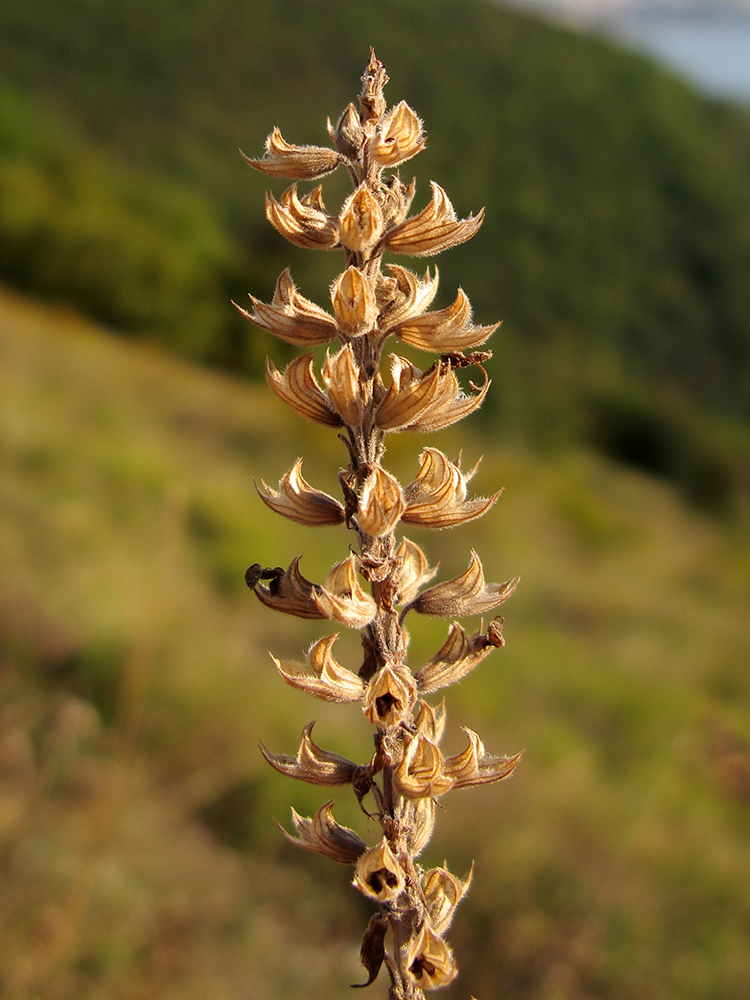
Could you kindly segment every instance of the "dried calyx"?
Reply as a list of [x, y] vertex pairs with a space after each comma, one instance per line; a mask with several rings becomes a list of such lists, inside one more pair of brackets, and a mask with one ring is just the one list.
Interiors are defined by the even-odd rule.
[[[382, 838], [372, 846], [334, 820], [329, 801], [310, 819], [293, 813], [293, 843], [353, 867], [353, 885], [377, 907], [364, 936], [361, 959], [371, 984], [385, 963], [390, 979], [389, 1000], [417, 1000], [425, 991], [449, 984], [456, 975], [456, 962], [443, 936], [469, 883], [441, 867], [426, 871], [415, 861], [433, 834], [436, 799], [455, 789], [506, 779], [520, 758], [490, 755], [477, 734], [466, 728], [469, 745], [464, 752], [447, 758], [439, 748], [446, 715], [422, 697], [460, 680], [503, 642], [501, 617], [470, 635], [455, 621], [432, 660], [414, 671], [406, 664], [408, 636], [403, 623], [408, 612], [454, 618], [492, 613], [513, 593], [518, 580], [487, 584], [479, 557], [472, 552], [468, 569], [458, 577], [427, 586], [436, 574], [419, 545], [396, 534], [400, 523], [435, 529], [449, 528], [483, 516], [501, 496], [469, 498], [467, 485], [473, 474], [434, 447], [424, 448], [416, 477], [404, 487], [381, 465], [387, 432], [440, 430], [471, 414], [484, 400], [490, 383], [482, 367], [490, 352], [473, 352], [497, 327], [473, 325], [470, 302], [461, 288], [450, 306], [429, 312], [438, 286], [437, 270], [418, 275], [397, 264], [381, 265], [384, 252], [428, 257], [470, 239], [482, 224], [483, 212], [459, 219], [446, 193], [434, 182], [428, 206], [409, 215], [415, 188], [388, 171], [418, 154], [426, 146], [422, 122], [405, 101], [388, 110], [383, 92], [388, 77], [372, 52], [357, 104], [350, 104], [329, 132], [333, 147], [290, 145], [275, 128], [260, 159], [245, 158], [256, 170], [295, 182], [278, 196], [266, 195], [266, 215], [272, 226], [292, 243], [308, 249], [343, 249], [347, 265], [331, 286], [331, 312], [304, 298], [285, 269], [269, 304], [250, 296], [251, 310], [239, 310], [250, 321], [290, 344], [309, 349], [328, 344], [318, 372], [314, 350], [295, 359], [281, 372], [269, 360], [266, 377], [273, 391], [304, 418], [338, 430], [347, 447], [348, 467], [340, 473], [341, 501], [315, 488], [303, 478], [299, 458], [274, 488], [261, 481], [262, 501], [285, 518], [310, 526], [344, 524], [356, 543], [320, 584], [303, 577], [297, 556], [287, 568], [251, 566], [245, 579], [260, 601], [272, 609], [301, 618], [327, 619], [362, 633], [363, 659], [353, 670], [341, 665], [332, 653], [337, 633], [316, 641], [301, 662], [272, 659], [284, 681], [316, 697], [333, 702], [360, 702], [365, 716], [375, 728], [373, 757], [361, 765], [321, 748], [312, 740], [312, 723], [305, 727], [296, 756], [279, 755], [261, 746], [265, 759], [282, 774], [319, 785], [351, 785], [364, 811], [365, 799], [382, 826]], [[337, 215], [328, 213], [320, 186], [303, 194], [296, 183], [324, 176], [340, 166], [348, 170], [354, 186]], [[399, 354], [389, 354], [384, 380], [383, 346], [390, 335], [412, 348], [439, 355], [424, 371]], [[481, 371], [481, 382], [462, 388], [458, 372], [474, 364]]]

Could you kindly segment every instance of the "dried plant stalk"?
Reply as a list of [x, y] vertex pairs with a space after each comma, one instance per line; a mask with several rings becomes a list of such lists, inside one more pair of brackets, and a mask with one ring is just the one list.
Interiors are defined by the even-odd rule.
[[[409, 216], [414, 188], [389, 171], [419, 153], [426, 144], [421, 120], [404, 101], [388, 110], [384, 96], [386, 70], [371, 51], [357, 105], [350, 104], [330, 132], [333, 148], [290, 145], [275, 128], [267, 140], [265, 157], [246, 161], [265, 174], [295, 181], [280, 197], [266, 195], [267, 220], [292, 243], [310, 249], [343, 249], [347, 265], [331, 287], [332, 314], [302, 296], [287, 269], [280, 277], [270, 304], [252, 298], [246, 318], [290, 344], [312, 348], [331, 343], [317, 377], [314, 352], [300, 356], [280, 372], [269, 360], [266, 377], [273, 391], [304, 418], [338, 430], [348, 452], [348, 467], [340, 473], [341, 501], [312, 487], [303, 477], [299, 458], [274, 489], [263, 483], [259, 491], [264, 502], [282, 516], [306, 525], [343, 524], [356, 536], [357, 547], [318, 584], [303, 577], [297, 556], [287, 569], [250, 566], [246, 583], [269, 608], [303, 618], [326, 619], [361, 632], [364, 656], [356, 673], [335, 660], [336, 633], [316, 641], [302, 663], [273, 660], [284, 681], [319, 698], [336, 702], [358, 701], [375, 730], [373, 758], [362, 766], [317, 746], [307, 725], [295, 756], [278, 755], [261, 746], [265, 759], [280, 773], [319, 785], [351, 785], [361, 807], [366, 796], [382, 828], [382, 838], [372, 846], [334, 820], [330, 800], [311, 819], [293, 813], [292, 843], [353, 867], [353, 885], [378, 907], [364, 934], [360, 957], [370, 985], [385, 962], [390, 978], [389, 1000], [418, 1000], [425, 990], [447, 986], [458, 972], [444, 934], [469, 883], [441, 868], [425, 871], [416, 860], [432, 836], [437, 799], [451, 790], [508, 778], [520, 758], [489, 755], [478, 735], [467, 728], [468, 749], [446, 758], [439, 747], [446, 716], [422, 697], [458, 681], [503, 642], [501, 617], [470, 635], [455, 621], [436, 656], [414, 673], [406, 663], [408, 638], [403, 622], [408, 612], [454, 618], [490, 614], [512, 594], [518, 580], [488, 585], [478, 556], [472, 552], [467, 570], [456, 578], [427, 586], [435, 574], [420, 546], [395, 534], [400, 523], [442, 530], [483, 516], [501, 495], [467, 500], [468, 474], [436, 448], [424, 448], [417, 477], [404, 488], [382, 465], [387, 433], [408, 430], [425, 432], [445, 428], [476, 410], [490, 386], [482, 365], [490, 352], [464, 353], [482, 345], [497, 327], [473, 325], [469, 300], [461, 289], [449, 308], [428, 311], [437, 290], [437, 272], [421, 277], [398, 264], [381, 265], [384, 252], [428, 257], [470, 239], [481, 226], [483, 213], [460, 220], [443, 190], [434, 182], [428, 207]], [[322, 176], [341, 166], [349, 171], [354, 189], [335, 217], [325, 209], [320, 186], [302, 195], [296, 182]], [[438, 357], [424, 372], [399, 354], [389, 354], [390, 383], [382, 381], [382, 350], [389, 335]], [[468, 366], [479, 366], [483, 382], [463, 391], [457, 373]]]

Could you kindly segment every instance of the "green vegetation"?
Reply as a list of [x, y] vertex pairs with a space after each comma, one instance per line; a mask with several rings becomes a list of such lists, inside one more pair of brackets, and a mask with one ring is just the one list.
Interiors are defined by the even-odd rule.
[[[507, 316], [492, 374], [499, 388], [485, 417], [502, 416], [502, 427], [545, 438], [584, 439], [655, 472], [685, 480], [684, 467], [710, 464], [713, 487], [701, 500], [726, 508], [737, 473], [737, 450], [722, 429], [696, 440], [692, 418], [697, 407], [745, 420], [750, 414], [750, 203], [746, 195], [750, 164], [750, 125], [747, 114], [703, 98], [641, 57], [482, 0], [390, 0], [354, 7], [345, 0], [327, 0], [325, 17], [307, 0], [256, 0], [251, 4], [132, 0], [126, 5], [97, 0], [6, 0], [0, 11], [0, 64], [7, 86], [0, 94], [5, 119], [0, 227], [3, 276], [27, 289], [73, 302], [118, 327], [145, 330], [191, 354], [255, 373], [267, 341], [252, 334], [224, 305], [248, 292], [269, 296], [275, 279], [290, 258], [299, 287], [313, 298], [323, 298], [336, 264], [324, 253], [311, 262], [268, 229], [258, 209], [265, 181], [243, 165], [236, 148], [257, 154], [272, 122], [304, 141], [323, 141], [308, 113], [312, 107], [339, 114], [371, 42], [389, 67], [394, 87], [425, 115], [430, 147], [416, 165], [420, 208], [431, 176], [440, 177], [461, 214], [487, 204], [487, 220], [479, 237], [458, 254], [441, 263], [443, 300], [451, 300], [459, 275], [473, 274], [469, 293], [481, 322]], [[620, 417], [640, 413], [670, 447], [666, 458], [620, 438]], [[55, 142], [39, 120], [41, 115], [58, 129]], [[463, 143], [466, 155], [456, 167], [452, 152]]]
[[[311, 530], [280, 522], [255, 496], [253, 474], [274, 482], [302, 452], [312, 482], [333, 492], [338, 441], [301, 423], [264, 389], [175, 360], [148, 344], [131, 344], [5, 295], [0, 300], [0, 462], [0, 882], [0, 993], [11, 1000], [205, 1000], [343, 999], [361, 971], [349, 928], [368, 916], [345, 879], [286, 845], [270, 817], [287, 822], [290, 785], [265, 766], [255, 746], [260, 737], [277, 753], [295, 748], [310, 705], [302, 694], [284, 693], [264, 650], [291, 657], [320, 634], [315, 622], [275, 619], [245, 591], [241, 572], [253, 560], [274, 566], [304, 550], [303, 570], [314, 580], [327, 570], [342, 527]], [[507, 486], [496, 510], [477, 525], [417, 541], [439, 549], [445, 574], [462, 571], [473, 537], [494, 580], [520, 572], [523, 583], [506, 608], [507, 648], [455, 689], [448, 720], [449, 753], [462, 749], [459, 722], [479, 730], [493, 752], [528, 750], [516, 776], [501, 789], [467, 790], [445, 813], [424, 861], [438, 865], [449, 854], [463, 873], [475, 856], [479, 872], [452, 935], [463, 974], [444, 996], [550, 999], [744, 1000], [749, 975], [750, 691], [747, 668], [750, 567], [746, 539], [694, 512], [667, 486], [581, 449], [540, 459], [517, 447], [449, 431], [429, 442], [472, 461], [485, 451], [476, 490]], [[357, 760], [367, 757], [367, 736], [339, 706], [320, 705], [316, 737]], [[444, 625], [423, 618], [412, 635], [415, 659], [430, 656], [444, 639]], [[393, 471], [405, 479], [416, 471], [412, 443], [392, 436]], [[319, 790], [297, 782], [293, 804], [302, 813], [319, 804]], [[341, 795], [336, 817], [365, 833], [366, 820]]]

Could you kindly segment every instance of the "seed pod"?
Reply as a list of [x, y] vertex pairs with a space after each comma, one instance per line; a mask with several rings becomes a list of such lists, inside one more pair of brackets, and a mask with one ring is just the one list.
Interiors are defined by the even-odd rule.
[[260, 746], [262, 754], [269, 764], [282, 774], [314, 784], [323, 785], [350, 784], [359, 765], [337, 754], [325, 751], [315, 744], [311, 735], [315, 723], [311, 722], [304, 727], [302, 739], [296, 757], [272, 754], [261, 741]]
[[375, 140], [371, 148], [371, 154], [376, 162], [385, 167], [394, 167], [417, 155], [426, 145], [423, 133], [423, 123], [405, 101], [402, 101], [389, 112], [383, 118]]
[[436, 709], [420, 698], [418, 712], [414, 724], [417, 733], [425, 737], [437, 746], [440, 742], [444, 731], [446, 717], [445, 700]]
[[477, 632], [470, 639], [463, 627], [457, 623], [452, 623], [447, 638], [435, 656], [416, 673], [415, 677], [420, 694], [428, 694], [459, 681], [478, 665], [492, 650], [498, 644], [484, 641], [486, 637]]
[[301, 199], [298, 195], [296, 182], [282, 194], [280, 202], [268, 191], [265, 198], [266, 215], [272, 226], [292, 243], [300, 247], [310, 249], [331, 249], [339, 245], [338, 227], [336, 221], [328, 215], [322, 202], [320, 186]]
[[419, 546], [407, 539], [403, 538], [394, 556], [394, 564], [390, 579], [393, 592], [392, 601], [393, 605], [405, 604], [413, 600], [421, 586], [430, 581], [436, 574], [438, 568], [430, 568], [424, 553]]
[[344, 508], [337, 500], [325, 493], [312, 488], [301, 475], [302, 458], [299, 458], [280, 481], [278, 490], [273, 490], [261, 479], [263, 489], [256, 488], [262, 500], [273, 510], [291, 520], [310, 526], [333, 525], [343, 523], [345, 516]]
[[409, 980], [422, 990], [435, 989], [448, 985], [455, 977], [458, 971], [450, 948], [429, 925], [425, 924], [409, 944], [406, 957], [405, 964]]
[[416, 735], [409, 740], [402, 760], [395, 772], [395, 779], [398, 790], [407, 798], [415, 799], [428, 797], [436, 798], [448, 791], [453, 784], [453, 779], [443, 774], [443, 757], [438, 747], [423, 735]]
[[502, 489], [489, 497], [467, 501], [467, 482], [471, 475], [467, 476], [461, 471], [459, 464], [451, 462], [439, 449], [427, 448], [422, 452], [419, 475], [405, 488], [404, 495], [407, 503], [403, 518], [404, 522], [437, 530], [462, 524], [480, 517], [490, 509], [501, 495]]
[[492, 783], [510, 776], [521, 759], [522, 751], [511, 757], [495, 757], [486, 753], [483, 743], [477, 734], [469, 729], [462, 727], [469, 740], [469, 747], [459, 755], [445, 759], [444, 772], [454, 778], [454, 788], [460, 788], [483, 784]]
[[356, 865], [353, 883], [364, 895], [381, 903], [388, 902], [397, 898], [404, 889], [405, 879], [403, 870], [384, 837], [380, 843], [361, 854]]
[[361, 125], [359, 115], [354, 105], [350, 103], [340, 117], [335, 128], [331, 124], [330, 119], [327, 124], [328, 132], [335, 144], [337, 151], [350, 160], [355, 160], [359, 158], [360, 151], [366, 138], [364, 130]]
[[333, 619], [350, 628], [361, 629], [370, 623], [376, 614], [377, 606], [373, 598], [364, 591], [359, 582], [357, 572], [355, 556], [351, 553], [348, 558], [334, 567], [326, 578], [322, 586], [318, 588], [313, 596], [316, 604], [325, 617]]
[[432, 302], [437, 292], [438, 284], [438, 272], [436, 267], [434, 276], [430, 277], [429, 268], [425, 273], [424, 278], [420, 280], [418, 276], [397, 264], [386, 265], [393, 276], [390, 280], [383, 278], [382, 282], [392, 282], [387, 286], [382, 284], [379, 325], [385, 333], [389, 333], [396, 327], [410, 319], [422, 315]]
[[459, 220], [445, 191], [436, 182], [431, 182], [432, 196], [429, 205], [421, 212], [388, 231], [385, 240], [385, 248], [391, 251], [417, 257], [434, 255], [470, 239], [480, 229], [484, 216], [484, 209], [476, 216], [470, 215], [467, 219]]
[[313, 597], [317, 586], [305, 579], [299, 570], [300, 557], [295, 557], [287, 571], [279, 568], [270, 579], [267, 587], [260, 577], [251, 584], [250, 580], [246, 577], [248, 584], [262, 603], [275, 610], [300, 618], [315, 619], [328, 617], [319, 609]]
[[355, 864], [360, 855], [366, 850], [366, 845], [354, 831], [337, 823], [332, 816], [333, 801], [329, 801], [319, 808], [312, 819], [300, 816], [293, 808], [292, 813], [296, 836], [290, 834], [281, 827], [283, 833], [289, 841], [302, 849], [322, 854], [340, 863]]
[[347, 335], [354, 336], [367, 332], [374, 324], [378, 315], [378, 307], [369, 283], [360, 270], [350, 265], [335, 281], [331, 290], [331, 297], [338, 326]]
[[467, 571], [452, 580], [436, 585], [421, 593], [411, 606], [419, 613], [447, 617], [483, 614], [496, 607], [510, 597], [519, 582], [518, 577], [501, 584], [486, 584], [481, 563], [476, 553], [472, 551], [471, 561]]
[[472, 869], [464, 880], [459, 879], [444, 867], [432, 869], [425, 873], [423, 881], [423, 892], [430, 919], [430, 924], [437, 935], [443, 935], [450, 926], [456, 907], [468, 890], [471, 883], [473, 870], [473, 865]]
[[357, 513], [357, 525], [362, 532], [375, 537], [384, 536], [393, 532], [405, 509], [405, 503], [400, 485], [394, 477], [377, 465], [365, 481], [360, 497]]
[[298, 346], [313, 346], [329, 342], [337, 333], [336, 322], [327, 312], [300, 294], [293, 283], [288, 267], [277, 280], [275, 291], [271, 304], [266, 304], [249, 295], [254, 309], [250, 313], [233, 303], [235, 307], [245, 318], [288, 343]]
[[266, 364], [266, 380], [276, 395], [307, 419], [326, 426], [339, 427], [342, 423], [341, 418], [331, 408], [327, 398], [316, 379], [312, 368], [315, 355], [311, 353], [296, 358], [280, 373], [268, 358]]
[[390, 355], [393, 381], [376, 412], [376, 421], [379, 428], [388, 431], [412, 430], [425, 432], [443, 429], [462, 419], [480, 406], [486, 395], [490, 383], [485, 374], [485, 382], [474, 397], [465, 397], [450, 364], [439, 361], [424, 374], [409, 361], [396, 355]]
[[301, 664], [295, 661], [281, 661], [272, 656], [272, 660], [284, 680], [292, 686], [305, 691], [326, 701], [342, 703], [361, 700], [364, 690], [364, 684], [360, 677], [339, 664], [332, 654], [332, 648], [339, 635], [335, 634], [319, 640], [313, 644], [307, 654], [307, 664]]
[[385, 728], [398, 725], [409, 717], [416, 698], [416, 685], [410, 671], [406, 668], [398, 668], [387, 662], [372, 678], [367, 685], [363, 701], [363, 710], [372, 724]]
[[438, 353], [454, 352], [472, 348], [484, 343], [498, 327], [499, 323], [489, 326], [472, 326], [471, 321], [471, 308], [468, 298], [460, 288], [455, 301], [445, 309], [403, 320], [392, 327], [389, 331], [407, 344], [422, 350]]
[[326, 388], [329, 405], [339, 416], [344, 424], [350, 427], [357, 427], [361, 423], [367, 401], [360, 379], [360, 371], [355, 361], [351, 344], [347, 344], [331, 357], [326, 351], [326, 358], [321, 370], [321, 376]]
[[345, 201], [339, 217], [339, 237], [342, 244], [348, 249], [356, 252], [370, 249], [377, 243], [382, 234], [384, 220], [381, 206], [367, 184], [361, 184]]
[[261, 159], [250, 158], [241, 153], [246, 162], [254, 168], [270, 176], [281, 177], [292, 179], [313, 179], [331, 173], [342, 161], [341, 157], [332, 149], [324, 147], [291, 145], [284, 140], [279, 129], [275, 127], [265, 141], [266, 155]]

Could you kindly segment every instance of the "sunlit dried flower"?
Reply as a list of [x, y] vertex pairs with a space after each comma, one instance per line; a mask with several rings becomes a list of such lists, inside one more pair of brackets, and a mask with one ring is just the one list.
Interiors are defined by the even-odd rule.
[[358, 765], [339, 755], [322, 750], [312, 739], [313, 721], [304, 728], [299, 749], [295, 757], [272, 754], [261, 742], [260, 747], [264, 757], [275, 769], [281, 773], [310, 783], [324, 785], [350, 784], [357, 770]]
[[249, 296], [254, 307], [251, 313], [233, 304], [245, 318], [290, 344], [297, 346], [312, 346], [327, 343], [335, 337], [337, 332], [336, 321], [324, 310], [300, 294], [294, 285], [288, 267], [278, 278], [274, 295], [271, 304], [264, 304], [253, 296]]
[[329, 148], [313, 146], [297, 146], [287, 143], [283, 138], [278, 128], [274, 128], [266, 140], [266, 155], [261, 159], [250, 158], [242, 154], [246, 162], [251, 166], [267, 175], [283, 177], [291, 179], [312, 179], [328, 174], [342, 162], [341, 157]]
[[332, 648], [339, 635], [335, 634], [321, 639], [314, 643], [308, 652], [306, 665], [293, 661], [281, 661], [272, 656], [273, 661], [277, 669], [287, 683], [324, 700], [334, 702], [347, 702], [361, 700], [364, 690], [364, 684], [360, 677], [339, 664], [332, 654]]
[[470, 239], [478, 230], [483, 222], [484, 209], [476, 216], [471, 215], [465, 220], [458, 219], [451, 203], [444, 190], [436, 182], [431, 182], [432, 197], [428, 206], [421, 212], [405, 221], [388, 232], [385, 241], [386, 248], [391, 251], [417, 257], [434, 255]]
[[510, 597], [518, 583], [518, 577], [501, 584], [486, 584], [481, 563], [476, 553], [472, 552], [470, 564], [467, 570], [456, 578], [436, 585], [422, 592], [411, 605], [418, 613], [449, 617], [484, 614], [498, 606]]
[[369, 682], [364, 695], [363, 710], [372, 723], [382, 728], [389, 728], [397, 725], [409, 717], [416, 698], [416, 685], [410, 672], [405, 668], [397, 668], [388, 662]]
[[[503, 642], [501, 617], [470, 635], [455, 621], [436, 655], [415, 672], [407, 664], [409, 637], [403, 623], [407, 611], [452, 618], [489, 613], [510, 597], [518, 581], [487, 585], [479, 557], [473, 552], [468, 570], [453, 579], [432, 584], [436, 571], [419, 545], [396, 534], [402, 523], [435, 530], [461, 525], [488, 513], [501, 493], [469, 499], [467, 485], [473, 476], [435, 447], [423, 448], [416, 477], [404, 487], [381, 464], [388, 432], [427, 432], [445, 429], [477, 410], [491, 383], [483, 366], [491, 352], [477, 350], [497, 327], [474, 325], [469, 299], [461, 288], [449, 306], [429, 312], [438, 288], [437, 269], [421, 277], [399, 264], [382, 265], [383, 252], [429, 256], [469, 240], [483, 223], [483, 212], [459, 219], [445, 191], [433, 181], [429, 205], [409, 217], [416, 184], [405, 184], [393, 170], [426, 146], [422, 122], [405, 100], [388, 109], [384, 95], [387, 73], [372, 50], [358, 97], [328, 129], [334, 148], [291, 145], [275, 128], [267, 139], [265, 156], [247, 162], [271, 178], [312, 179], [345, 165], [353, 187], [336, 216], [325, 209], [321, 186], [301, 195], [295, 182], [280, 195], [266, 194], [266, 214], [272, 226], [298, 247], [342, 251], [345, 267], [330, 285], [333, 316], [297, 291], [288, 268], [280, 275], [270, 304], [250, 296], [252, 308], [241, 315], [288, 344], [311, 349], [279, 371], [269, 358], [265, 375], [276, 396], [307, 420], [337, 430], [347, 449], [348, 465], [338, 472], [341, 500], [311, 486], [302, 475], [300, 457], [272, 489], [262, 480], [258, 491], [265, 505], [288, 519], [309, 526], [342, 525], [352, 533], [349, 554], [318, 584], [304, 578], [296, 556], [286, 569], [252, 564], [245, 581], [265, 606], [299, 618], [331, 620], [361, 632], [362, 658], [357, 669], [344, 666], [332, 655], [337, 634], [314, 641], [302, 662], [271, 657], [287, 684], [330, 703], [358, 702], [374, 730], [374, 753], [364, 765], [319, 747], [312, 738], [313, 723], [305, 725], [296, 755], [275, 754], [261, 743], [264, 759], [279, 773], [314, 785], [351, 787], [361, 808], [380, 828], [374, 847], [334, 820], [330, 801], [309, 818], [293, 813], [292, 843], [354, 867], [353, 885], [377, 908], [363, 937], [360, 958], [371, 984], [385, 964], [390, 978], [389, 1000], [422, 1000], [424, 991], [448, 985], [457, 974], [452, 952], [443, 937], [472, 877], [460, 880], [445, 867], [425, 871], [415, 862], [434, 834], [437, 799], [457, 789], [494, 782], [509, 776], [521, 758], [488, 755], [477, 733], [465, 728], [469, 744], [462, 753], [446, 757], [440, 747], [446, 716], [444, 705], [433, 707], [423, 697], [463, 678]], [[383, 379], [384, 344], [390, 335], [411, 348], [439, 355], [425, 372], [401, 355], [389, 354], [390, 383]], [[457, 372], [477, 366], [482, 377], [463, 388]], [[311, 350], [336, 340], [321, 359]]]
[[419, 933], [411, 942], [408, 949], [405, 964], [409, 979], [421, 989], [434, 989], [446, 986], [456, 977], [457, 970], [451, 950], [445, 942], [429, 925], [425, 924]]
[[280, 203], [270, 192], [266, 192], [266, 215], [269, 221], [278, 232], [299, 247], [310, 249], [330, 249], [340, 244], [337, 221], [328, 215], [322, 202], [320, 186], [300, 199], [296, 182], [282, 194]]
[[361, 854], [356, 865], [353, 883], [364, 895], [381, 903], [396, 899], [403, 890], [405, 882], [404, 872], [384, 836], [379, 844]]
[[304, 849], [325, 855], [335, 861], [346, 864], [355, 864], [360, 856], [366, 849], [366, 845], [354, 831], [337, 823], [332, 816], [333, 801], [329, 801], [319, 808], [312, 819], [301, 816], [292, 808], [292, 816], [296, 837], [283, 831], [290, 842]]
[[325, 493], [312, 488], [301, 475], [302, 458], [299, 458], [280, 481], [278, 491], [269, 487], [262, 481], [263, 489], [258, 489], [259, 495], [270, 508], [292, 520], [310, 526], [333, 525], [343, 523], [345, 517], [344, 508], [337, 500]]

